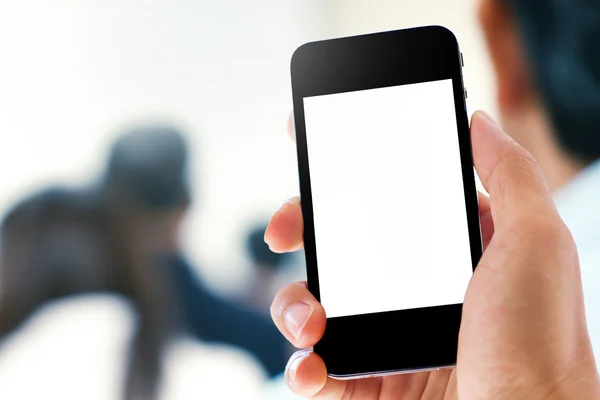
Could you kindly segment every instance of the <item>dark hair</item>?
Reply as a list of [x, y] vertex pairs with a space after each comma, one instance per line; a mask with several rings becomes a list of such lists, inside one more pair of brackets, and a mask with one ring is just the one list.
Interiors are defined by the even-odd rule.
[[166, 125], [151, 125], [137, 127], [126, 132], [118, 138], [111, 148], [105, 179], [105, 183], [112, 191], [129, 198], [137, 205], [156, 210], [175, 208], [186, 206], [189, 201], [189, 192], [187, 175], [188, 157], [187, 143], [183, 135], [177, 128]]
[[290, 258], [290, 254], [288, 253], [281, 254], [272, 252], [264, 240], [264, 235], [267, 225], [263, 224], [253, 228], [249, 232], [246, 239], [246, 250], [253, 262], [257, 264], [258, 267], [272, 270], [276, 270], [282, 268], [287, 263]]
[[587, 163], [600, 159], [600, 2], [595, 0], [503, 0], [514, 18], [531, 65], [532, 73], [543, 103], [547, 110], [559, 144], [571, 155]]

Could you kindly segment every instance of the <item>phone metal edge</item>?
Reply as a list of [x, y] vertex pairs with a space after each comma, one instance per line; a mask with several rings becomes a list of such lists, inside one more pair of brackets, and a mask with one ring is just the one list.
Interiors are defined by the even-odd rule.
[[452, 364], [436, 367], [432, 367], [415, 369], [401, 370], [397, 370], [374, 373], [359, 373], [355, 374], [345, 375], [328, 374], [328, 376], [334, 379], [343, 381], [357, 379], [364, 379], [378, 377], [382, 377], [396, 375], [401, 375], [418, 373], [423, 372], [430, 372], [445, 369], [455, 368], [457, 364]]

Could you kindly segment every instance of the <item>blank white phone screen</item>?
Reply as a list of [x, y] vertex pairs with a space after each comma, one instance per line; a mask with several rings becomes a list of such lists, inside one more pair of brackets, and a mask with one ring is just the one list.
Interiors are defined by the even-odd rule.
[[309, 97], [303, 98], [321, 301], [328, 318], [462, 303], [472, 274], [472, 265], [452, 81], [451, 79], [414, 84]]

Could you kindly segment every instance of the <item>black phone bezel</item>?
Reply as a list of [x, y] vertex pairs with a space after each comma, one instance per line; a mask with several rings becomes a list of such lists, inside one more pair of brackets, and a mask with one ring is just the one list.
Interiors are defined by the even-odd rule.
[[[452, 79], [453, 85], [465, 199], [471, 250], [472, 265], [474, 270], [482, 254], [477, 192], [475, 180], [462, 70], [462, 55], [455, 35], [446, 28], [439, 26], [422, 27], [354, 36], [307, 43], [297, 49], [292, 58], [291, 67], [294, 116], [302, 209], [304, 220], [304, 245], [306, 258], [308, 290], [320, 301], [320, 295], [310, 179], [309, 156], [307, 152], [303, 100], [306, 97], [448, 79]], [[459, 328], [462, 314], [462, 304], [341, 317], [328, 318], [325, 333], [313, 350], [323, 358], [330, 376], [343, 377], [383, 374], [393, 372], [424, 370], [452, 366], [456, 363]]]

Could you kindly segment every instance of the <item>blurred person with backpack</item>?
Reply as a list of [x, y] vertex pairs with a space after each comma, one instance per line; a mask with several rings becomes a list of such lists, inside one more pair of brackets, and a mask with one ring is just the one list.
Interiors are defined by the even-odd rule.
[[[250, 395], [261, 380], [284, 369], [286, 359], [285, 344], [270, 321], [211, 292], [181, 254], [178, 245], [178, 228], [190, 202], [187, 180], [187, 145], [182, 134], [171, 126], [142, 126], [125, 133], [112, 146], [106, 171], [99, 181], [85, 188], [52, 187], [35, 194], [13, 207], [3, 219], [0, 232], [0, 393], [35, 393], [64, 398], [76, 398], [177, 399], [211, 393], [233, 376], [246, 383], [221, 389], [218, 396], [226, 392], [238, 397], [242, 392]], [[242, 330], [256, 335], [239, 339]], [[39, 386], [27, 384], [31, 379], [45, 383]]]

